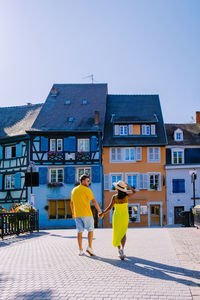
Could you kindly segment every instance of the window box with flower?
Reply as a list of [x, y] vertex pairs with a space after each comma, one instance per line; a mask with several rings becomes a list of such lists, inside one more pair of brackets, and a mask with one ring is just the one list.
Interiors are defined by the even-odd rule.
[[50, 188], [54, 188], [63, 187], [64, 185], [64, 183], [62, 182], [50, 182], [46, 184], [48, 185], [47, 186]]

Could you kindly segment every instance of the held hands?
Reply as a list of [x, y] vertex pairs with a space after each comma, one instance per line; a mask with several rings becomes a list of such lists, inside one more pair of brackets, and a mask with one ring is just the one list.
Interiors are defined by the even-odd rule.
[[99, 214], [99, 218], [101, 218], [101, 220], [104, 216], [104, 213], [102, 212], [100, 213]]

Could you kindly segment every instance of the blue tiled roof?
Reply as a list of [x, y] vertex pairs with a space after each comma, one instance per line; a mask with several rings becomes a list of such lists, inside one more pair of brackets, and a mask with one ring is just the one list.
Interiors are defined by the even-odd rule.
[[19, 135], [23, 135], [26, 134], [26, 130], [30, 129], [38, 114], [41, 109], [42, 105], [43, 104], [32, 104], [30, 105], [17, 106], [9, 107], [0, 107], [0, 138], [5, 138]]
[[[160, 103], [158, 95], [108, 95], [107, 105], [106, 120], [104, 133], [104, 137], [103, 146], [131, 146], [166, 145], [167, 141]], [[127, 124], [156, 124], [156, 136], [132, 136], [126, 137], [117, 136], [117, 137], [113, 135], [113, 127], [115, 123], [120, 124], [122, 123]]]
[[[32, 126], [32, 130], [49, 131], [94, 131], [103, 130], [104, 126], [106, 106], [107, 88], [107, 84], [54, 84], [46, 100], [40, 113]], [[94, 119], [95, 111], [99, 111], [99, 124], [98, 126], [94, 124]], [[87, 100], [87, 104], [83, 104], [83, 100]]]

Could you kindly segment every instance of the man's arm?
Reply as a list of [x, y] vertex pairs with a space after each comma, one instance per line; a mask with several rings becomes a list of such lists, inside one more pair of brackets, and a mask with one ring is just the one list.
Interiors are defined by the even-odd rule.
[[72, 214], [72, 218], [75, 219], [74, 212], [74, 206], [72, 201], [70, 201], [70, 203]]
[[90, 201], [92, 201], [95, 207], [100, 214], [101, 212], [101, 210], [96, 200], [94, 198]]

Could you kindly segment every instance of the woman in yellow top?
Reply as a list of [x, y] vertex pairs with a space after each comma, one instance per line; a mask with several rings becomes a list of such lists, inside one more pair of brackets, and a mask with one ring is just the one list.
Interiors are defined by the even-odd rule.
[[114, 206], [113, 221], [112, 219], [113, 234], [113, 238], [112, 243], [114, 247], [118, 247], [118, 250], [120, 259], [124, 260], [125, 257], [124, 252], [124, 248], [126, 241], [126, 234], [128, 227], [129, 220], [128, 205], [128, 199], [131, 194], [135, 193], [135, 190], [122, 181], [118, 181], [117, 183], [113, 183], [114, 186], [118, 193], [112, 196], [111, 202], [110, 203], [108, 207], [101, 213], [99, 215], [100, 218], [103, 218], [106, 213], [108, 213]]

